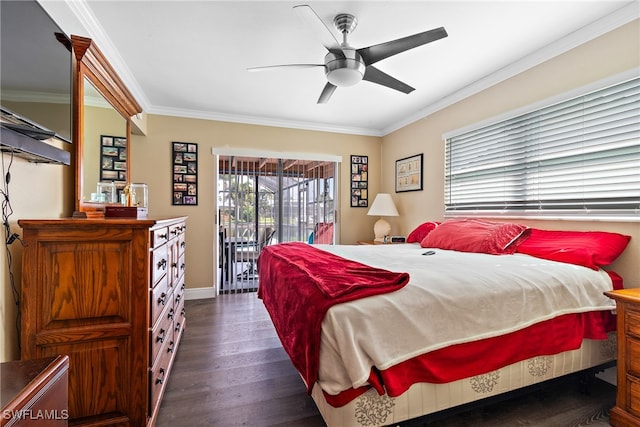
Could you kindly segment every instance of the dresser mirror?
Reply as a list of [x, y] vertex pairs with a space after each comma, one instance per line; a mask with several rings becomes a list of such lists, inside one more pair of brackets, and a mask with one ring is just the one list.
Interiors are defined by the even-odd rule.
[[127, 134], [127, 121], [102, 95], [89, 80], [85, 77], [83, 102], [84, 114], [84, 123], [82, 161], [82, 171], [83, 183], [81, 199], [84, 203], [113, 203], [113, 200], [105, 199], [98, 191], [98, 182], [104, 182], [114, 183], [114, 187], [120, 192], [129, 180], [129, 168], [128, 162], [129, 148]]
[[103, 211], [106, 204], [119, 202], [118, 197], [104, 199], [104, 193], [98, 190], [100, 183], [114, 184], [118, 192], [130, 181], [131, 167], [130, 157], [131, 117], [142, 110], [99, 49], [91, 39], [72, 35], [71, 37], [75, 62], [73, 82], [74, 94], [73, 132], [75, 145], [76, 175], [75, 210], [84, 212]]

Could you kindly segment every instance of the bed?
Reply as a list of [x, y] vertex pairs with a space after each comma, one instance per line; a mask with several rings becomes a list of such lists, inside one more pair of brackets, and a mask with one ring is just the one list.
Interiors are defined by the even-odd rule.
[[[620, 254], [630, 239], [626, 236], [610, 234], [570, 234], [550, 239], [545, 230], [533, 230], [523, 226], [465, 220], [440, 223], [398, 245], [313, 245], [297, 242], [268, 246], [259, 257], [259, 296], [263, 301], [284, 346], [328, 426], [368, 426], [393, 424], [522, 388], [574, 372], [602, 366], [616, 359], [614, 302], [602, 293], [623, 286], [621, 277], [600, 267]], [[545, 256], [548, 242], [553, 241], [552, 256]], [[603, 258], [599, 246], [612, 253]], [[603, 243], [603, 236], [618, 240]]]

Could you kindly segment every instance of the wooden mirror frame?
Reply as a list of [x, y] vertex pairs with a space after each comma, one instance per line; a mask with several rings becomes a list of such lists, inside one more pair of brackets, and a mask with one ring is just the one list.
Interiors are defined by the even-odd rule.
[[130, 172], [131, 168], [130, 155], [131, 127], [131, 117], [142, 112], [142, 109], [92, 39], [79, 36], [71, 35], [73, 54], [72, 78], [73, 98], [73, 116], [72, 135], [75, 148], [75, 164], [76, 168], [75, 191], [75, 211], [104, 211], [104, 205], [93, 203], [89, 204], [83, 201], [83, 155], [85, 146], [84, 135], [84, 86], [85, 78], [89, 80], [101, 94], [126, 121], [127, 157], [127, 182], [130, 182]]

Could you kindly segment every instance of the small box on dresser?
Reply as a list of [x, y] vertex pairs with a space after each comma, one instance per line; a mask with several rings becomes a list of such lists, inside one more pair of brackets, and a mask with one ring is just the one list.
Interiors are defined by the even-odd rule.
[[615, 427], [635, 427], [640, 426], [640, 288], [630, 288], [607, 292], [605, 294], [616, 301], [618, 354], [617, 363], [617, 387], [616, 406], [610, 410], [610, 424]]

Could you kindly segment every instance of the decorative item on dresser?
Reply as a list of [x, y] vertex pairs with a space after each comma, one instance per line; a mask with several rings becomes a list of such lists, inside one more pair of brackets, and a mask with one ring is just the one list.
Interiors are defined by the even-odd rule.
[[19, 220], [25, 244], [22, 267], [21, 347], [23, 360], [61, 354], [69, 355], [69, 418], [72, 425], [104, 425], [153, 426], [181, 336], [185, 326], [184, 296], [185, 240], [186, 216], [162, 219], [81, 219]]
[[31, 426], [46, 425], [52, 427], [63, 427], [68, 425], [68, 382], [69, 360], [67, 356], [61, 355], [31, 360], [3, 362], [0, 366], [0, 405], [2, 412], [0, 419], [0, 426], [6, 427], [17, 426]]
[[615, 427], [631, 427], [640, 425], [640, 288], [629, 288], [604, 293], [616, 301], [617, 311], [617, 342], [618, 347], [617, 370], [617, 391], [616, 406], [610, 410], [610, 424]]

